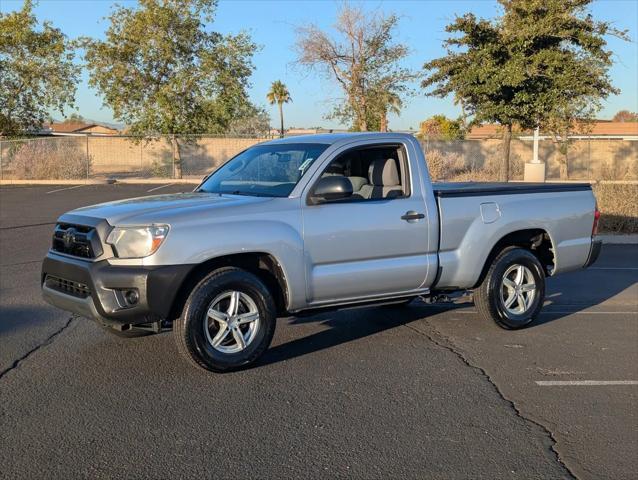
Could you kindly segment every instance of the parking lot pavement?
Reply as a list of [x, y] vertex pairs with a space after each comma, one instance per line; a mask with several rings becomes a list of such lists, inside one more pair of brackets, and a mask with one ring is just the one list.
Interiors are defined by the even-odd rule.
[[214, 375], [195, 369], [179, 358], [170, 333], [126, 341], [109, 335], [87, 320], [75, 318], [40, 301], [39, 270], [56, 216], [70, 208], [126, 197], [191, 190], [191, 185], [171, 185], [150, 193], [151, 185], [88, 186], [71, 189], [56, 186], [0, 187], [0, 478], [66, 477], [206, 477], [509, 478], [635, 478], [638, 467], [638, 386], [598, 384], [538, 385], [548, 381], [637, 381], [638, 373], [638, 249], [634, 246], [605, 247], [596, 268], [549, 279], [548, 304], [536, 325], [518, 332], [504, 331], [478, 317], [471, 303], [430, 306], [417, 302], [408, 308], [381, 308], [329, 313], [314, 317], [281, 319], [271, 348], [255, 368], [224, 375]]
[[83, 185], [77, 188], [68, 185], [0, 186], [0, 307], [2, 311], [2, 320], [0, 324], [0, 372], [10, 368], [15, 361], [38, 347], [67, 324], [69, 317], [49, 307], [41, 298], [39, 291], [33, 287], [39, 284], [41, 262], [49, 248], [53, 226], [58, 216], [71, 209], [102, 202], [146, 195], [170, 193], [193, 190], [193, 185], [172, 185], [155, 192], [147, 191], [161, 185]]
[[638, 247], [634, 246], [606, 246], [594, 269], [566, 274], [549, 280], [548, 301], [540, 318], [533, 327], [510, 333], [477, 318], [472, 305], [419, 320], [412, 325], [430, 334], [438, 341], [455, 351], [468, 363], [482, 369], [505, 397], [512, 401], [521, 415], [546, 427], [557, 443], [556, 448], [562, 460], [579, 478], [636, 478], [638, 471], [638, 270]]

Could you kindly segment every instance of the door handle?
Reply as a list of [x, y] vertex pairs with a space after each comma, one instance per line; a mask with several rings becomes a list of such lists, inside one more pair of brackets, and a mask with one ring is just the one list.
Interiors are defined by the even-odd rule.
[[417, 220], [425, 218], [425, 215], [422, 213], [418, 213], [415, 211], [408, 211], [403, 215], [401, 217], [402, 220], [410, 221]]

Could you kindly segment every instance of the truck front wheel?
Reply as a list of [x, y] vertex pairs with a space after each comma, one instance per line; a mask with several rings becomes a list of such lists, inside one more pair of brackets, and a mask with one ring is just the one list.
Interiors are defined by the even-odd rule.
[[214, 372], [226, 372], [255, 362], [267, 349], [272, 339], [276, 324], [276, 311], [274, 301], [268, 289], [258, 277], [246, 271], [231, 266], [214, 271], [202, 280], [193, 290], [188, 298], [180, 318], [174, 322], [173, 328], [178, 348], [183, 355], [195, 365]]
[[492, 263], [480, 286], [474, 292], [474, 300], [479, 312], [484, 318], [493, 320], [501, 327], [507, 329], [518, 329], [529, 325], [538, 315], [543, 305], [545, 293], [545, 277], [542, 265], [536, 257], [530, 251], [520, 248], [512, 247], [506, 249], [497, 256]]

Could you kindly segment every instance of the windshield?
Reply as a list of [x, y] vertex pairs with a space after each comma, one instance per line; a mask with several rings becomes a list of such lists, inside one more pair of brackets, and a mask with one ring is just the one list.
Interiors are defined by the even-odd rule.
[[258, 196], [281, 197], [287, 197], [310, 166], [329, 145], [325, 144], [297, 143], [299, 144], [286, 143], [286, 144], [257, 145], [242, 152], [230, 160], [211, 175], [198, 190], [203, 192]]

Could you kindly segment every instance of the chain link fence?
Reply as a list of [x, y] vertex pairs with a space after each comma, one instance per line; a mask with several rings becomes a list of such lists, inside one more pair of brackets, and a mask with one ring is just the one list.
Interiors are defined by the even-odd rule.
[[[175, 145], [168, 138], [143, 139], [121, 136], [60, 136], [0, 141], [0, 180], [65, 180], [127, 178], [175, 178], [181, 169], [182, 178], [201, 178], [244, 149], [268, 139], [252, 137], [206, 136], [186, 136], [179, 140], [180, 165], [176, 165]], [[638, 180], [638, 140], [585, 138], [571, 140], [565, 157], [551, 140], [540, 141], [539, 158], [546, 163], [547, 180], [632, 180]], [[481, 181], [497, 179], [501, 148], [500, 139], [449, 141], [426, 139], [421, 142], [432, 175], [436, 180]], [[512, 180], [522, 180], [524, 163], [532, 159], [532, 140], [512, 139], [510, 172]]]
[[[577, 138], [569, 141], [566, 150], [561, 150], [559, 145], [548, 139], [542, 139], [539, 143], [539, 160], [545, 164], [547, 180], [608, 181], [638, 181], [638, 141], [621, 139]], [[502, 144], [500, 139], [446, 141], [434, 139], [426, 139], [421, 142], [432, 177], [438, 180], [459, 181], [484, 181], [497, 180], [500, 165]], [[512, 138], [510, 149], [510, 180], [523, 180], [524, 165], [533, 159], [533, 140]]]
[[54, 180], [162, 178], [177, 178], [181, 165], [182, 178], [201, 178], [241, 151], [268, 139], [252, 137], [190, 136], [179, 138], [177, 145], [179, 152], [175, 152], [176, 145], [167, 138], [144, 139], [120, 136], [60, 136], [0, 141], [0, 180]]

